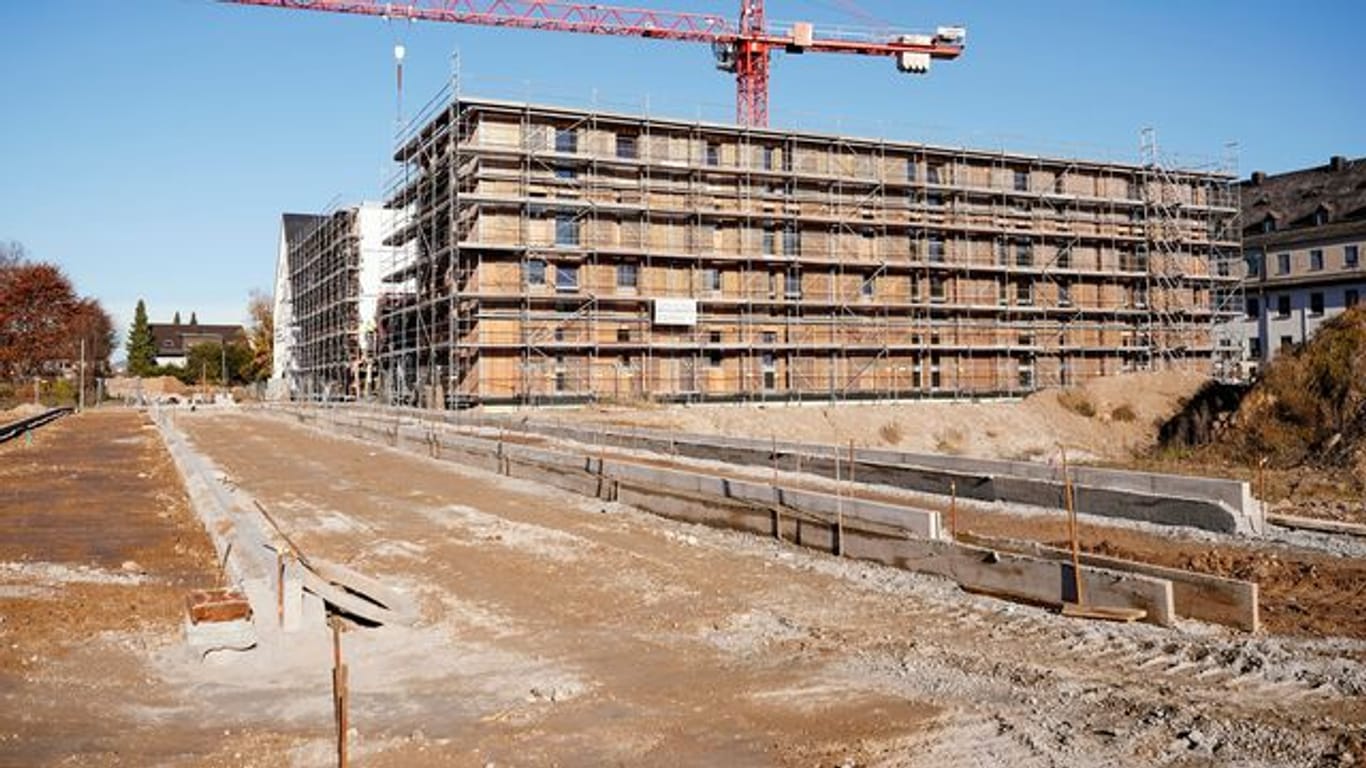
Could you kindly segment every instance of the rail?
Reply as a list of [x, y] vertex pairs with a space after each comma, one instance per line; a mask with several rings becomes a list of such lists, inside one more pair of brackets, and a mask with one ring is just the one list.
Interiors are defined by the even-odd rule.
[[0, 426], [0, 443], [6, 442], [23, 434], [46, 424], [74, 411], [71, 406], [50, 409], [44, 413], [22, 419]]

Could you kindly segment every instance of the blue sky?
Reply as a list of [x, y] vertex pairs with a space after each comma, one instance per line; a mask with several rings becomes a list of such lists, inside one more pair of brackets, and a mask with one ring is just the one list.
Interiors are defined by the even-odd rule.
[[[205, 0], [48, 0], [0, 3], [0, 106], [0, 240], [20, 240], [34, 257], [63, 265], [81, 292], [99, 297], [124, 329], [139, 296], [146, 298], [153, 321], [196, 310], [202, 322], [242, 320], [249, 290], [271, 288], [280, 212], [320, 210], [332, 202], [376, 199], [382, 188], [396, 115], [392, 46], [407, 46], [406, 87], [409, 108], [425, 100], [447, 80], [457, 48], [465, 90], [476, 95], [607, 106], [673, 116], [727, 119], [733, 115], [734, 81], [713, 69], [705, 46], [438, 24], [391, 23], [371, 18], [223, 5]], [[929, 77], [900, 76], [888, 60], [838, 56], [777, 57], [771, 90], [774, 125], [841, 129], [847, 132], [1133, 161], [1141, 127], [1155, 126], [1164, 148], [1189, 156], [1217, 157], [1229, 140], [1239, 143], [1240, 170], [1276, 172], [1326, 162], [1331, 155], [1366, 156], [1366, 99], [1362, 98], [1360, 32], [1366, 28], [1366, 2], [1003, 0], [901, 2], [862, 0], [856, 7], [898, 26], [926, 29], [957, 22], [969, 27], [968, 52], [957, 62], [937, 63]], [[769, 18], [857, 24], [846, 0], [769, 0]], [[624, 4], [735, 15], [737, 0], [628, 0]]]

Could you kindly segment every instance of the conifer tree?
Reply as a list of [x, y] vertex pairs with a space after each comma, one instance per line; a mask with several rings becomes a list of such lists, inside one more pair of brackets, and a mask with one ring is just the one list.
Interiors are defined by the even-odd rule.
[[155, 366], [155, 342], [149, 325], [144, 301], [139, 299], [126, 347], [128, 356], [127, 368], [130, 375], [139, 376], [148, 375]]

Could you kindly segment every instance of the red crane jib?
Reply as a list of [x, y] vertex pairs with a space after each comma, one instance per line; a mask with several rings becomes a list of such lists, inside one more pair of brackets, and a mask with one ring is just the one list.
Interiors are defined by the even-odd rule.
[[734, 51], [737, 86], [737, 122], [752, 126], [767, 126], [769, 56], [772, 49], [881, 56], [923, 53], [934, 59], [955, 60], [963, 51], [962, 43], [929, 37], [930, 42], [904, 40], [898, 35], [874, 31], [798, 41], [791, 32], [777, 33], [765, 25], [763, 0], [741, 0], [741, 18], [738, 26], [717, 15], [588, 4], [526, 0], [422, 0], [404, 3], [375, 0], [218, 0], [232, 4], [364, 15], [393, 19], [459, 23], [488, 26], [685, 41], [730, 46]]

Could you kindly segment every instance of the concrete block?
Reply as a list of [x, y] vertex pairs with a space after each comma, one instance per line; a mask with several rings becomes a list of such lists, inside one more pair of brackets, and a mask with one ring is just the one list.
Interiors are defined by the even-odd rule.
[[201, 657], [215, 651], [229, 650], [244, 651], [256, 647], [257, 639], [255, 629], [251, 620], [243, 618], [226, 621], [194, 623], [187, 618], [184, 627], [187, 645]]

